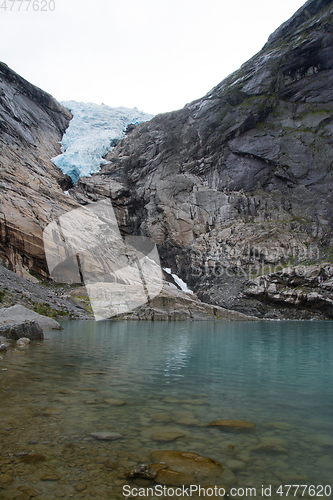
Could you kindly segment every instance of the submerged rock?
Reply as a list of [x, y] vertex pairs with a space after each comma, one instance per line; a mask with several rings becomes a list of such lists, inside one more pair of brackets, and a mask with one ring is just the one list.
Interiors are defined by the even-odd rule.
[[8, 486], [13, 483], [13, 478], [11, 474], [9, 473], [5, 473], [1, 475], [0, 476], [0, 488], [2, 487], [4, 488]]
[[288, 450], [284, 447], [280, 445], [272, 443], [267, 442], [261, 444], [257, 447], [253, 448], [252, 451], [257, 452], [276, 453], [288, 453]]
[[75, 485], [74, 488], [77, 492], [79, 492], [84, 491], [87, 487], [87, 485], [83, 483], [78, 483], [80, 484]]
[[288, 445], [287, 441], [284, 440], [280, 438], [275, 437], [271, 436], [273, 437], [266, 437], [260, 438], [260, 442], [258, 446], [252, 448], [252, 451], [258, 452], [279, 453], [287, 453], [288, 451], [287, 449]]
[[35, 464], [37, 463], [46, 461], [46, 456], [42, 454], [38, 453], [30, 453], [20, 457], [20, 461], [29, 464]]
[[316, 435], [311, 435], [307, 436], [307, 441], [310, 441], [318, 445], [325, 446], [333, 447], [333, 436], [329, 434], [314, 434]]
[[256, 424], [250, 422], [239, 420], [216, 420], [218, 421], [214, 421], [210, 422], [209, 426], [213, 426], [218, 427], [222, 430], [231, 431], [251, 431], [255, 430], [256, 426]]
[[225, 462], [225, 464], [231, 471], [235, 472], [242, 471], [245, 469], [246, 469], [246, 463], [240, 460], [229, 460]]
[[143, 464], [140, 465], [135, 467], [126, 473], [127, 478], [135, 478], [152, 479], [156, 478], [157, 474], [157, 473], [153, 467], [149, 465]]
[[189, 426], [203, 426], [203, 424], [195, 418], [193, 417], [189, 417], [185, 416], [176, 421], [177, 425], [178, 424]]
[[264, 427], [280, 430], [286, 431], [290, 431], [293, 427], [291, 424], [284, 422], [270, 422], [266, 424], [265, 425]]
[[43, 481], [58, 481], [62, 478], [60, 476], [53, 474], [46, 474], [40, 478]]
[[115, 432], [95, 432], [97, 433], [92, 433], [89, 435], [98, 440], [109, 441], [111, 441], [123, 438], [123, 435], [119, 433]]
[[154, 451], [150, 455], [150, 459], [155, 462], [161, 462], [166, 464], [171, 470], [197, 476], [201, 478], [219, 477], [224, 470], [224, 466], [219, 462], [215, 460], [201, 456], [195, 453], [189, 452], [169, 450]]
[[166, 464], [162, 463], [152, 463], [154, 464], [150, 464], [150, 467], [156, 471], [156, 473], [157, 473], [162, 470], [165, 469], [169, 468], [168, 467]]
[[16, 345], [18, 347], [27, 347], [30, 343], [30, 339], [24, 337], [17, 340]]
[[167, 432], [159, 432], [155, 433], [151, 436], [154, 441], [167, 442], [175, 441], [177, 439], [185, 436], [185, 434], [178, 432], [171, 432], [165, 431]]
[[159, 471], [155, 480], [159, 484], [167, 486], [188, 486], [195, 483], [195, 479], [193, 475], [168, 469], [164, 469]]
[[103, 463], [103, 466], [108, 469], [112, 469], [111, 470], [117, 469], [118, 465], [118, 463], [116, 462], [111, 461], [107, 460], [107, 461]]
[[172, 416], [167, 414], [155, 414], [157, 415], [153, 415], [151, 418], [154, 422], [161, 423], [168, 423], [172, 421]]
[[125, 401], [119, 399], [115, 399], [111, 398], [109, 399], [105, 399], [104, 402], [110, 405], [115, 406], [121, 406], [125, 404]]

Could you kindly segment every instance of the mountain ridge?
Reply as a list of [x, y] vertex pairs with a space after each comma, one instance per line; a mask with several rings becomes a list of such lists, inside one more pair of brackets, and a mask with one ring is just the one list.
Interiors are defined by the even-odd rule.
[[[106, 163], [97, 174], [80, 178], [73, 187], [55, 166], [50, 165], [51, 152], [59, 152], [59, 142], [71, 116], [59, 107], [60, 127], [47, 117], [42, 127], [37, 115], [46, 111], [33, 109], [32, 137], [24, 144], [17, 144], [19, 153], [2, 153], [1, 162], [5, 166], [2, 179], [6, 203], [2, 203], [1, 240], [1, 258], [10, 267], [23, 275], [30, 270], [47, 276], [41, 238], [42, 230], [50, 220], [75, 207], [106, 198], [112, 200], [122, 234], [150, 236], [158, 246], [162, 264], [185, 281], [204, 302], [252, 316], [270, 319], [327, 319], [333, 317], [333, 206], [331, 193], [333, 188], [333, 3], [326, 0], [311, 0], [274, 32], [262, 50], [205, 95], [179, 110], [158, 115], [148, 122], [139, 125], [105, 157]], [[20, 133], [20, 115], [28, 98], [21, 89], [9, 109], [9, 116], [2, 96], [3, 123], [13, 123]], [[33, 182], [27, 198], [27, 168], [33, 171]], [[14, 205], [16, 215], [11, 221], [9, 215]], [[17, 179], [12, 171], [14, 164], [19, 174]], [[62, 194], [66, 184], [70, 197]], [[51, 101], [52, 108], [59, 106]]]
[[[330, 194], [333, 187], [332, 173], [333, 31], [332, 2], [306, 2], [296, 16], [296, 20], [312, 7], [315, 13], [301, 24], [290, 22], [282, 37], [276, 37], [257, 54], [200, 99], [186, 105], [183, 109], [157, 116], [150, 121], [137, 127], [129, 137], [122, 141], [105, 158], [110, 163], [90, 178], [81, 178], [72, 193], [78, 201], [83, 202], [111, 195], [124, 231], [151, 236], [157, 244], [165, 266], [169, 267], [195, 290], [203, 301], [235, 309], [243, 313], [275, 318], [301, 318], [315, 316], [324, 318], [332, 314], [330, 297], [317, 291], [318, 309], [311, 303], [304, 276], [303, 299], [299, 299], [297, 286], [302, 286], [300, 277], [297, 285], [284, 274], [275, 277], [278, 267], [316, 264], [320, 275], [320, 263], [331, 260], [333, 208]], [[258, 274], [270, 281], [269, 274], [279, 283], [273, 301], [268, 293], [253, 294], [254, 280]]]
[[63, 193], [63, 190], [71, 186], [71, 179], [66, 176], [51, 162], [51, 158], [60, 153], [60, 141], [72, 116], [70, 112], [54, 99], [51, 95], [32, 85], [4, 64], [0, 63], [0, 179], [1, 195], [0, 212], [0, 258], [7, 267], [24, 277], [30, 277], [29, 270], [47, 277], [47, 271], [42, 236], [42, 231], [47, 223], [59, 214], [76, 206], [75, 202]]

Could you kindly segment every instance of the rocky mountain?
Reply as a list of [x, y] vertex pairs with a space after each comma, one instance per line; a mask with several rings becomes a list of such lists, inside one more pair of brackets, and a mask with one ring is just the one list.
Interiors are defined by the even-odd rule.
[[187, 105], [181, 110], [156, 116], [149, 122], [140, 125], [110, 153], [105, 158], [108, 162], [99, 173], [79, 179], [71, 193], [79, 204], [111, 196], [123, 233], [149, 235], [157, 243], [163, 263], [190, 285], [203, 301], [265, 318], [332, 318], [333, 254], [332, 223], [333, 219], [332, 190], [333, 140], [333, 2], [326, 0], [310, 0], [273, 34], [261, 51], [202, 98]]
[[[1, 260], [11, 269], [25, 276], [27, 268], [41, 276], [47, 274], [41, 234], [47, 223], [81, 204], [111, 198], [122, 235], [139, 235], [151, 237], [157, 245], [162, 264], [185, 281], [195, 293], [194, 298], [178, 298], [166, 288], [152, 309], [133, 314], [135, 318], [152, 317], [158, 308], [166, 317], [195, 317], [192, 306], [198, 299], [213, 306], [211, 312], [199, 302], [193, 308], [201, 314], [220, 315], [226, 308], [261, 318], [324, 319], [333, 317], [333, 243], [332, 234], [333, 212], [332, 194], [333, 137], [333, 1], [310, 0], [273, 34], [262, 50], [203, 97], [174, 112], [160, 115], [136, 127], [105, 156], [106, 163], [98, 173], [79, 179], [70, 190], [70, 180], [49, 160], [60, 153], [59, 143], [71, 117], [70, 113], [47, 94], [31, 85], [1, 63], [0, 68], [1, 186]], [[184, 316], [178, 306], [183, 302], [192, 311]], [[70, 197], [63, 193], [68, 188]]]
[[63, 190], [71, 186], [71, 179], [66, 176], [51, 162], [51, 158], [61, 153], [59, 143], [72, 117], [71, 113], [48, 94], [32, 85], [13, 71], [5, 63], [0, 63], [0, 187], [1, 191], [0, 208], [0, 257], [5, 266], [23, 276], [28, 276], [28, 270], [46, 276], [47, 272], [42, 235], [42, 231], [46, 224], [61, 214], [77, 206], [71, 198], [65, 195]]
[[[67, 191], [72, 185], [72, 180], [50, 160], [61, 153], [60, 142], [72, 118], [71, 113], [48, 94], [32, 85], [10, 69], [7, 65], [0, 63], [0, 182], [1, 189], [0, 210], [0, 259], [6, 267], [0, 266], [0, 306], [11, 306], [18, 303], [43, 314], [58, 317], [68, 316], [79, 319], [93, 319], [92, 310], [86, 289], [75, 284], [54, 284], [50, 281], [40, 282], [41, 278], [48, 278], [49, 272], [44, 248], [43, 231], [50, 222], [59, 221], [63, 215], [81, 206], [69, 196]], [[140, 312], [136, 311], [128, 319], [207, 319], [216, 317], [248, 320], [247, 316], [220, 308], [204, 304], [195, 296], [191, 297], [176, 288], [175, 284], [166, 282], [160, 296]], [[122, 123], [127, 128], [130, 117], [139, 122], [150, 117], [138, 111], [120, 108], [115, 110], [116, 118], [114, 126], [116, 130], [106, 131], [99, 128], [102, 134], [117, 135], [122, 134]], [[110, 120], [110, 109], [105, 106], [103, 118]], [[99, 145], [97, 153], [104, 147], [105, 137], [103, 136]], [[88, 230], [86, 236], [88, 241], [94, 241]], [[95, 141], [83, 139], [89, 145]], [[97, 106], [91, 105], [96, 112]], [[131, 125], [130, 131], [136, 127]]]

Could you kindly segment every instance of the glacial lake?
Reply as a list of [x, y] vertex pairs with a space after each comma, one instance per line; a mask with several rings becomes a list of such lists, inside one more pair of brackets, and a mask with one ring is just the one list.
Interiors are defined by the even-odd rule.
[[[327, 498], [333, 485], [333, 322], [120, 322], [62, 321], [63, 331], [46, 332], [44, 342], [34, 342], [24, 349], [10, 349], [0, 358], [0, 499], [43, 499], [95, 498], [99, 500], [121, 498], [124, 484], [145, 488], [156, 484], [146, 479], [126, 479], [126, 472], [141, 463], [150, 463], [150, 453], [159, 450], [170, 450], [194, 453], [222, 462], [228, 468], [227, 487], [256, 488], [256, 496], [261, 497], [261, 486], [272, 487], [272, 498], [282, 498], [276, 491], [280, 485], [322, 485], [330, 488], [305, 491], [304, 498], [320, 497]], [[255, 423], [256, 429], [233, 432], [208, 424], [214, 420], [240, 420]], [[121, 433], [122, 438], [112, 441], [96, 440], [90, 433]], [[217, 484], [214, 478], [206, 478], [205, 485]], [[302, 498], [303, 488], [297, 492], [297, 498]], [[246, 498], [240, 493], [233, 498]], [[149, 498], [170, 498], [158, 496]]]

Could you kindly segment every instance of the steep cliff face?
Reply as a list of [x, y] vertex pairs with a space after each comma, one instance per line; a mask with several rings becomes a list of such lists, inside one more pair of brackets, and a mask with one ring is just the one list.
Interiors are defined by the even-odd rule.
[[0, 184], [1, 188], [0, 211], [0, 258], [9, 268], [24, 276], [28, 276], [27, 269], [43, 274], [47, 272], [42, 237], [42, 231], [47, 222], [77, 205], [72, 199], [64, 194], [63, 189], [70, 188], [71, 181], [49, 160], [61, 152], [59, 143], [71, 117], [70, 112], [49, 95], [26, 81], [2, 63], [0, 63]]
[[[109, 162], [98, 174], [79, 180], [73, 192], [78, 201], [84, 202], [111, 196], [123, 231], [151, 236], [158, 245], [163, 262], [185, 280], [205, 301], [263, 317], [320, 318], [333, 317], [331, 266], [321, 264], [332, 261], [333, 249], [332, 229], [333, 217], [332, 189], [333, 145], [333, 2], [325, 0], [310, 0], [287, 22], [274, 33], [261, 51], [202, 98], [187, 105], [182, 110], [161, 115], [139, 126], [111, 152], [105, 157]], [[310, 300], [311, 289], [306, 270], [310, 264], [318, 284], [325, 273], [325, 292], [316, 300]], [[278, 280], [279, 297], [271, 295], [258, 281], [259, 276], [267, 285]], [[303, 264], [305, 270], [294, 281], [292, 269]], [[301, 290], [303, 299], [298, 300]]]

